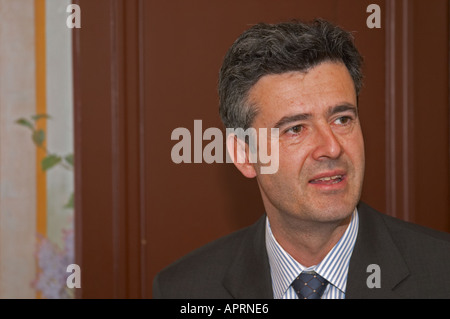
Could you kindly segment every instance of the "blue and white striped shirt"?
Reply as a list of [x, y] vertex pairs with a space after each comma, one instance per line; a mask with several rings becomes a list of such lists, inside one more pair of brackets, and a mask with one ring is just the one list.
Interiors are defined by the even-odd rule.
[[291, 284], [302, 271], [309, 271], [313, 270], [329, 282], [326, 289], [322, 295], [322, 299], [344, 299], [345, 295], [349, 262], [357, 236], [359, 223], [358, 213], [355, 207], [348, 227], [343, 235], [337, 243], [319, 264], [309, 267], [305, 267], [298, 262], [282, 248], [273, 236], [268, 218], [266, 218], [266, 247], [268, 254], [272, 280], [274, 299], [299, 299]]

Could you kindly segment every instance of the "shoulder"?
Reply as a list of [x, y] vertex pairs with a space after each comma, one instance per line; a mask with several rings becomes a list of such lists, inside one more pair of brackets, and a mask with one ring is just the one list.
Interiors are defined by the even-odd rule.
[[[261, 218], [255, 224], [232, 233], [207, 244], [191, 252], [168, 266], [158, 273], [154, 279], [153, 286], [153, 294], [155, 298], [183, 298], [187, 295], [196, 298], [223, 298], [227, 297], [225, 291], [220, 291], [221, 281], [235, 257], [237, 252], [242, 249], [242, 245], [247, 245], [252, 239], [257, 229], [262, 227], [265, 219]], [[183, 293], [176, 293], [180, 289], [184, 289]], [[202, 295], [206, 292], [209, 295]]]
[[[450, 292], [450, 237], [448, 233], [442, 232], [401, 220], [376, 211], [376, 210], [361, 202], [358, 206], [359, 224], [359, 229], [356, 242], [349, 266], [349, 277], [348, 286], [349, 298], [399, 298], [449, 298]], [[380, 279], [382, 283], [380, 289], [370, 289], [366, 284], [368, 264], [377, 264], [381, 272]], [[439, 274], [439, 276], [432, 276], [432, 274]]]
[[439, 231], [410, 222], [404, 221], [400, 219], [379, 212], [368, 205], [362, 202], [358, 206], [358, 210], [364, 214], [372, 215], [370, 218], [382, 220], [385, 224], [393, 233], [394, 237], [398, 236], [401, 238], [406, 236], [410, 240], [414, 238], [425, 239], [433, 241], [443, 242], [445, 244], [450, 244], [450, 233]]
[[363, 218], [367, 218], [369, 223], [375, 227], [379, 222], [383, 223], [388, 230], [392, 239], [400, 251], [412, 262], [423, 265], [425, 259], [432, 260], [436, 262], [441, 261], [450, 267], [450, 234], [445, 232], [439, 231], [413, 223], [404, 221], [379, 212], [362, 202], [358, 208], [361, 213], [370, 216], [363, 216]]

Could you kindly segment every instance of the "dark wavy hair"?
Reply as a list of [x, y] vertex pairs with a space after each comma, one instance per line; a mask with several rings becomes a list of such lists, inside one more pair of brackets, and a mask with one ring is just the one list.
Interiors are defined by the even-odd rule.
[[307, 72], [311, 68], [325, 61], [341, 62], [345, 64], [353, 80], [357, 97], [362, 86], [362, 58], [355, 46], [352, 34], [322, 19], [317, 19], [309, 23], [305, 23], [297, 21], [274, 24], [262, 23], [255, 25], [241, 34], [226, 53], [219, 75], [218, 91], [220, 104], [219, 111], [222, 120], [226, 128], [241, 128], [246, 129], [250, 127], [258, 111], [257, 106], [251, 104], [247, 101], [248, 93], [254, 84], [264, 75], [277, 74], [293, 71]]

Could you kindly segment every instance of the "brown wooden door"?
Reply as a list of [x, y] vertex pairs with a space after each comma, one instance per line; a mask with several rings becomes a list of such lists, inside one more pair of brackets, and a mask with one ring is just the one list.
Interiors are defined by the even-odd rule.
[[[77, 295], [82, 298], [150, 298], [153, 277], [162, 268], [193, 249], [255, 221], [264, 211], [256, 181], [245, 179], [232, 164], [203, 163], [175, 164], [171, 158], [171, 149], [178, 142], [171, 140], [172, 130], [182, 126], [194, 134], [194, 120], [202, 120], [203, 131], [210, 127], [223, 128], [218, 115], [217, 76], [225, 52], [239, 34], [253, 24], [298, 19], [326, 18], [355, 33], [356, 43], [364, 58], [365, 85], [360, 96], [359, 106], [366, 147], [366, 170], [363, 201], [388, 214], [444, 231], [450, 231], [449, 200], [449, 155], [448, 48], [449, 10], [447, 1], [379, 1], [341, 0], [316, 1], [286, 0], [281, 1], [137, 0], [78, 0], [82, 14], [82, 28], [74, 30], [76, 203], [76, 256], [82, 270], [82, 288]], [[380, 4], [382, 23], [380, 29], [368, 29], [366, 7], [372, 3]]]

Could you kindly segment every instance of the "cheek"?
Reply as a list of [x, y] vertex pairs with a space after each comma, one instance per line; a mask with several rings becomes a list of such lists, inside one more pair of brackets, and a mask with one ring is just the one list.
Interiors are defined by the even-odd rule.
[[346, 139], [343, 144], [345, 152], [350, 159], [356, 171], [364, 171], [365, 156], [364, 147], [364, 141], [361, 132], [355, 134], [351, 139]]
[[359, 129], [359, 132], [356, 138], [355, 145], [355, 153], [357, 153], [360, 160], [360, 162], [364, 163], [365, 158], [364, 145], [364, 141], [361, 129]]
[[308, 150], [310, 149], [307, 145], [303, 144], [301, 145], [290, 145], [287, 147], [280, 145], [279, 156], [279, 169], [277, 174], [283, 177], [285, 183], [293, 184], [294, 187], [297, 187], [299, 182], [302, 182], [302, 176], [307, 176], [306, 172], [308, 168]]

